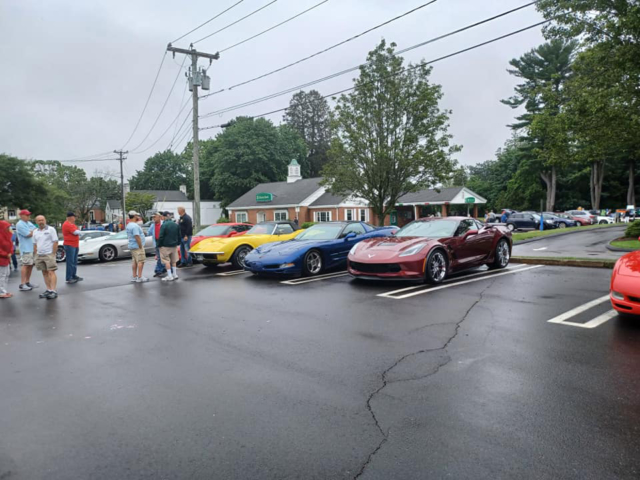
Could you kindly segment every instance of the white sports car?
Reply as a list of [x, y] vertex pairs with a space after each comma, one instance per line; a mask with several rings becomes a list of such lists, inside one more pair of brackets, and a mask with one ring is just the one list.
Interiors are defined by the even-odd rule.
[[[97, 260], [108, 262], [118, 258], [130, 257], [130, 250], [128, 244], [127, 233], [125, 231], [98, 238], [81, 241], [78, 256], [78, 261]], [[145, 236], [145, 252], [148, 254], [155, 254], [152, 236]]]
[[[83, 231], [80, 236], [80, 245], [82, 245], [82, 242], [89, 239], [99, 238], [107, 236], [113, 235], [113, 233], [106, 231]], [[56, 253], [56, 262], [64, 262], [66, 259], [66, 253], [64, 249], [64, 243], [61, 234], [58, 245], [58, 249]]]

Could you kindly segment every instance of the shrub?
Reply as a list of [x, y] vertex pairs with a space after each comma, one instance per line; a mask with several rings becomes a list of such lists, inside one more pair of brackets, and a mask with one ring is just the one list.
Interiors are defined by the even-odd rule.
[[228, 217], [222, 216], [217, 220], [216, 224], [217, 223], [230, 223], [230, 221]]
[[625, 231], [625, 237], [630, 238], [639, 238], [640, 236], [640, 220], [637, 220], [632, 223], [629, 224]]
[[310, 227], [314, 225], [315, 225], [316, 222], [304, 222], [301, 226], [302, 229], [305, 229]]

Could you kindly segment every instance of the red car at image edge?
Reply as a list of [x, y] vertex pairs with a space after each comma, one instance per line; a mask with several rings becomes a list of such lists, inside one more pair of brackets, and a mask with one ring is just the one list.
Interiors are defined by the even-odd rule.
[[618, 312], [624, 315], [634, 315], [640, 317], [640, 251], [636, 251], [627, 254], [618, 259], [614, 267], [611, 279], [610, 290], [610, 298], [613, 308]]
[[248, 231], [254, 225], [243, 223], [220, 223], [211, 225], [203, 229], [192, 237], [191, 246], [192, 247], [201, 241], [207, 238], [212, 238], [216, 237], [221, 238], [226, 238], [234, 236], [242, 235]]
[[426, 218], [417, 220], [405, 226], [392, 236], [365, 240], [354, 245], [348, 256], [348, 271], [354, 277], [364, 279], [392, 279], [419, 280], [434, 284], [442, 283], [451, 273], [486, 265], [493, 269], [505, 268], [509, 263], [512, 247], [512, 235], [505, 227], [485, 224], [475, 219], [464, 217], [447, 217], [445, 218]]

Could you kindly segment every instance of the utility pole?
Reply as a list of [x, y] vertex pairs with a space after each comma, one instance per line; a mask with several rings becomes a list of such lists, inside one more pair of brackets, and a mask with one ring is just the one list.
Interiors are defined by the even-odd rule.
[[114, 154], [115, 153], [119, 155], [120, 168], [121, 184], [121, 200], [122, 222], [123, 226], [126, 226], [125, 213], [125, 192], [124, 183], [123, 162], [127, 158], [123, 156], [128, 153], [128, 151], [114, 150]]
[[190, 79], [192, 90], [193, 118], [193, 162], [194, 184], [193, 219], [194, 226], [200, 228], [200, 183], [199, 160], [199, 135], [198, 112], [198, 88], [202, 83], [202, 78], [199, 73], [197, 63], [199, 57], [208, 58], [211, 64], [213, 60], [219, 60], [219, 53], [211, 54], [196, 51], [191, 44], [191, 49], [184, 49], [173, 47], [170, 43], [167, 47], [167, 51], [173, 52], [175, 58], [175, 53], [180, 53], [191, 56], [191, 75]]

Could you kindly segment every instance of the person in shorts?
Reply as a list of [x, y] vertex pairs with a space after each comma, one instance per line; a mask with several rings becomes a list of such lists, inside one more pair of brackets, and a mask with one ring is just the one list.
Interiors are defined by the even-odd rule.
[[19, 212], [20, 219], [16, 225], [16, 230], [18, 242], [20, 247], [21, 281], [19, 288], [20, 291], [30, 291], [39, 286], [30, 283], [34, 263], [33, 246], [33, 233], [37, 227], [30, 220], [31, 212], [25, 209]]
[[146, 258], [145, 247], [145, 235], [142, 229], [138, 223], [141, 219], [141, 215], [135, 211], [130, 211], [128, 215], [130, 220], [126, 227], [126, 229], [128, 240], [128, 245], [132, 258], [132, 274], [131, 283], [145, 283], [149, 281], [149, 279], [143, 276], [144, 263]]
[[161, 280], [166, 282], [176, 280], [178, 279], [177, 269], [178, 255], [178, 250], [181, 240], [181, 233], [180, 228], [177, 223], [170, 221], [164, 221], [161, 227], [159, 237], [157, 242], [162, 260], [167, 270], [167, 275]]
[[58, 237], [56, 229], [46, 224], [46, 218], [42, 215], [36, 216], [36, 223], [39, 227], [33, 232], [34, 250], [34, 262], [36, 269], [42, 272], [46, 288], [45, 292], [39, 295], [40, 298], [53, 299], [58, 297], [56, 288], [57, 284], [57, 276], [55, 272], [58, 269], [56, 259], [56, 254], [58, 247]]

